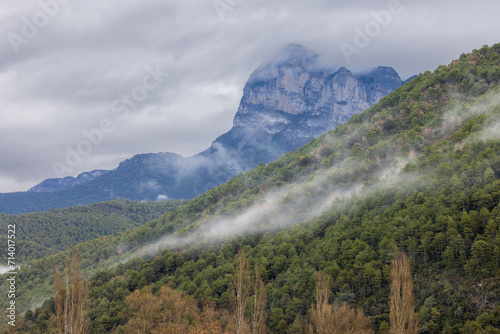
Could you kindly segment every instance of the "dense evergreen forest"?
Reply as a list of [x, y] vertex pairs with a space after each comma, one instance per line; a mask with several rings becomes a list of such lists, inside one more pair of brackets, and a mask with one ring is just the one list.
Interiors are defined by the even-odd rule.
[[[37, 259], [66, 250], [77, 244], [86, 240], [111, 235], [140, 226], [174, 209], [183, 201], [156, 202], [144, 202], [125, 200], [114, 200], [116, 201], [105, 202], [88, 205], [17, 215], [11, 215], [0, 213], [0, 221], [3, 227], [14, 223], [16, 227], [16, 237], [23, 241], [16, 254], [16, 260], [21, 264], [27, 261]], [[0, 240], [4, 240], [7, 238], [5, 234]]]
[[[312, 323], [316, 332], [323, 333], [316, 324], [314, 304], [342, 305], [361, 312], [367, 317], [375, 333], [389, 333], [393, 324], [390, 307], [392, 262], [399, 253], [408, 254], [419, 333], [500, 333], [500, 89], [500, 43], [465, 54], [450, 64], [422, 74], [384, 98], [368, 110], [296, 151], [286, 154], [276, 161], [240, 175], [142, 226], [116, 235], [89, 240], [74, 246], [73, 263], [79, 254], [79, 268], [89, 281], [86, 318], [89, 333], [156, 333], [161, 326], [164, 333], [234, 333], [238, 319], [254, 319], [258, 296], [265, 296], [265, 321], [261, 333], [310, 333]], [[62, 290], [54, 289], [54, 268], [64, 273], [64, 259], [71, 255], [69, 250], [36, 260], [19, 273], [18, 302], [26, 311], [18, 331], [28, 333], [48, 333], [58, 328]], [[246, 272], [254, 287], [242, 311], [234, 301], [241, 272]], [[156, 305], [149, 314], [146, 305]]]

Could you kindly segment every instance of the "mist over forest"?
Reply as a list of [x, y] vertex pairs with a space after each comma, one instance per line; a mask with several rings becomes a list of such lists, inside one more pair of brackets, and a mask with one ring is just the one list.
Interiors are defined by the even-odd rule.
[[[59, 216], [59, 231], [69, 231], [85, 213], [89, 219], [109, 219], [100, 229], [127, 220], [131, 226], [125, 230], [108, 229], [104, 235], [79, 242], [62, 235], [47, 235], [48, 239], [65, 243], [60, 249], [45, 248], [43, 240], [30, 231], [32, 242], [23, 246], [24, 267], [19, 271], [16, 298], [24, 313], [19, 331], [29, 333], [60, 331], [66, 323], [89, 333], [169, 332], [176, 328], [186, 333], [217, 332], [325, 333], [322, 326], [360, 333], [398, 332], [398, 326], [405, 326], [415, 333], [495, 333], [500, 330], [500, 314], [497, 276], [500, 262], [499, 230], [500, 172], [499, 114], [500, 46], [496, 44], [463, 55], [451, 64], [420, 75], [388, 95], [364, 112], [275, 161], [260, 165], [188, 201], [147, 203], [118, 201], [43, 213], [1, 216], [3, 220], [28, 227]], [[70, 311], [67, 297], [79, 306], [73, 320], [63, 315]], [[145, 317], [150, 317], [147, 325], [140, 325]]]

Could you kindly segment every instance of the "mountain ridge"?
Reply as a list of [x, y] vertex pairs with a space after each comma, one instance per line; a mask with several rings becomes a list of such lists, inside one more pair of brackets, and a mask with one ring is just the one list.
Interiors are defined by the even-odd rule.
[[74, 187], [75, 186], [84, 183], [101, 176], [110, 171], [104, 170], [99, 169], [88, 172], [84, 172], [75, 177], [69, 176], [62, 178], [55, 178], [47, 179], [36, 185], [28, 190], [26, 192], [51, 192]]
[[298, 148], [314, 138], [346, 121], [353, 115], [361, 112], [403, 83], [393, 68], [379, 67], [363, 75], [354, 75], [345, 68], [336, 69], [323, 64], [315, 52], [296, 43], [288, 46], [271, 61], [255, 70], [244, 87], [240, 105], [233, 120], [233, 128], [216, 139], [208, 149], [194, 156], [185, 158], [173, 153], [141, 154], [124, 161], [114, 170], [72, 187], [49, 193], [28, 193], [0, 194], [0, 211], [10, 213], [37, 211], [58, 207], [85, 204], [122, 198], [134, 200], [155, 200], [192, 198], [261, 163], [267, 163], [287, 152]]

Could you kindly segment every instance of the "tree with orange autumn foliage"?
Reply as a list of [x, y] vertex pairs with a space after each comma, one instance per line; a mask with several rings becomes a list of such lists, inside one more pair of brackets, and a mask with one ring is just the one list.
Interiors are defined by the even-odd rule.
[[251, 334], [263, 334], [268, 333], [268, 329], [266, 325], [267, 314], [266, 313], [267, 301], [267, 297], [263, 280], [261, 278], [259, 268], [257, 264], [255, 264], [255, 271], [254, 284], [253, 293], [254, 291], [253, 300], [253, 306], [251, 324]]
[[413, 292], [413, 280], [409, 260], [405, 253], [399, 252], [391, 262], [391, 295], [389, 303], [390, 309], [390, 334], [418, 334], [418, 322], [415, 315], [415, 298]]
[[[249, 333], [256, 334], [264, 334], [268, 332], [266, 324], [267, 315], [265, 311], [267, 304], [267, 298], [264, 284], [260, 276], [260, 272], [257, 263], [255, 266], [255, 276], [252, 277], [249, 263], [246, 257], [244, 249], [240, 249], [236, 258], [237, 262], [237, 268], [236, 272], [233, 276], [231, 287], [232, 296], [231, 300], [234, 310], [234, 325], [236, 334], [245, 334]], [[253, 293], [253, 306], [251, 310], [251, 317], [250, 321], [246, 316], [248, 302]]]
[[163, 286], [156, 297], [152, 292], [150, 287], [143, 288], [141, 291], [137, 290], [125, 298], [125, 303], [131, 311], [131, 316], [124, 329], [128, 333], [160, 334], [161, 333], [188, 333], [191, 322], [196, 318], [198, 311], [196, 303], [193, 299], [187, 296], [182, 292], [174, 290], [167, 286]]
[[129, 320], [123, 328], [123, 332], [127, 333], [156, 334], [223, 334], [225, 325], [228, 321], [228, 317], [227, 313], [215, 310], [214, 304], [209, 302], [204, 303], [203, 312], [199, 309], [195, 300], [181, 291], [177, 291], [167, 286], [162, 286], [157, 295], [154, 295], [151, 291], [151, 287], [147, 287], [140, 290], [136, 290], [130, 295], [126, 297], [125, 302], [130, 311]]
[[89, 333], [89, 320], [87, 316], [88, 308], [88, 294], [89, 284], [81, 275], [79, 271], [79, 257], [77, 252], [73, 247], [72, 252], [71, 268], [68, 267], [68, 259], [66, 259], [65, 268], [66, 279], [64, 288], [60, 271], [55, 267], [55, 289], [56, 323], [56, 329], [58, 334], [84, 334]]
[[190, 334], [221, 334], [226, 333], [223, 329], [224, 325], [228, 320], [229, 315], [225, 312], [215, 310], [214, 302], [205, 302], [203, 306], [203, 312], [198, 316], [196, 321], [196, 325], [190, 328]]
[[307, 333], [311, 334], [315, 333], [320, 334], [374, 334], [371, 321], [368, 317], [365, 316], [362, 310], [355, 310], [345, 303], [339, 306], [329, 304], [328, 300], [330, 288], [330, 276], [325, 274], [318, 274], [316, 281], [316, 303], [310, 312], [310, 315], [312, 324], [308, 326]]

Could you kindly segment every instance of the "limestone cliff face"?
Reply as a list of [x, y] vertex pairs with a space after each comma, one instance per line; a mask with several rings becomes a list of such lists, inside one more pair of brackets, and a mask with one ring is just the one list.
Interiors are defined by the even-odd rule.
[[390, 92], [401, 86], [402, 82], [396, 71], [388, 67], [379, 67], [369, 73], [361, 75], [354, 75], [347, 69], [343, 67], [336, 69], [322, 65], [318, 56], [312, 51], [301, 45], [293, 44], [283, 50], [274, 61], [256, 70], [250, 77], [245, 87], [239, 108], [233, 122], [233, 129], [228, 133], [218, 138], [215, 142], [243, 153], [249, 164], [254, 165], [261, 160], [269, 161], [288, 151], [298, 148], [314, 138], [348, 120], [353, 115], [365, 110]]
[[[335, 68], [325, 65], [314, 52], [301, 45], [292, 44], [287, 47], [271, 62], [257, 69], [250, 77], [244, 89], [240, 105], [235, 116], [232, 129], [215, 140], [208, 150], [187, 158], [171, 153], [145, 154], [135, 156], [121, 163], [115, 170], [99, 175], [91, 174], [76, 178], [48, 180], [31, 190], [41, 196], [52, 191], [49, 202], [19, 194], [12, 195], [22, 204], [30, 204], [34, 211], [70, 205], [84, 204], [118, 198], [145, 200], [192, 198], [228, 180], [239, 173], [249, 170], [262, 162], [266, 163], [276, 159], [285, 153], [298, 148], [314, 138], [346, 121], [353, 115], [361, 112], [401, 85], [402, 81], [394, 70], [388, 67], [379, 67], [368, 73], [355, 75], [345, 68]], [[5, 201], [7, 208], [13, 200], [8, 197]], [[0, 212], [2, 209], [2, 199], [0, 195]]]

